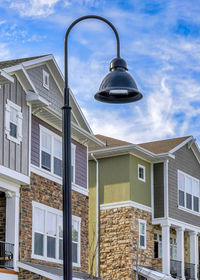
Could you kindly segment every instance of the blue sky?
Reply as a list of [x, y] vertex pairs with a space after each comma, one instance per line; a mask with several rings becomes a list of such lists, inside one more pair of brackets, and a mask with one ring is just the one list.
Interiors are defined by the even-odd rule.
[[109, 63], [115, 56], [115, 38], [109, 27], [104, 23], [92, 20], [85, 21], [76, 26], [70, 34], [70, 43], [69, 48], [70, 64], [69, 68], [70, 76], [69, 80], [71, 88], [74, 93], [94, 132], [122, 139], [136, 143], [160, 139], [176, 137], [186, 135], [193, 135], [200, 143], [200, 6], [200, 0], [123, 0], [11, 0], [0, 0], [0, 60], [10, 59], [52, 53], [55, 57], [59, 65], [63, 70], [63, 45], [65, 32], [70, 23], [78, 17], [89, 14], [97, 14], [105, 17], [113, 23], [119, 32], [121, 41], [121, 56], [127, 61], [129, 70], [135, 79], [139, 89], [144, 96], [141, 101], [127, 105], [111, 105], [100, 103], [94, 100], [93, 96], [96, 92], [103, 78], [108, 72]]

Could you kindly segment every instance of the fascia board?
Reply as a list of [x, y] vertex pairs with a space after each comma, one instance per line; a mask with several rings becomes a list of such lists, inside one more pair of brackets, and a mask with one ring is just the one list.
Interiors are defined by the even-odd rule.
[[4, 70], [0, 70], [0, 75], [4, 77], [6, 79], [12, 83], [14, 83], [14, 78], [6, 72]]
[[172, 154], [181, 148], [190, 141], [194, 139], [192, 135], [191, 137], [188, 138], [184, 141], [168, 152], [171, 153], [172, 153]]

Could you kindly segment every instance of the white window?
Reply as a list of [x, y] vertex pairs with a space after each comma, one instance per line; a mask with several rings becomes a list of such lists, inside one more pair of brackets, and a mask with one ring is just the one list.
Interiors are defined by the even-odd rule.
[[43, 87], [44, 87], [49, 90], [49, 73], [47, 73], [44, 69], [43, 72]]
[[[63, 228], [62, 211], [33, 201], [32, 203], [33, 209], [33, 221], [32, 252], [32, 257], [38, 259], [56, 262], [62, 263], [63, 257]], [[81, 217], [72, 216], [72, 248], [73, 266], [80, 266], [80, 247]]]
[[146, 249], [146, 221], [144, 220], [139, 220], [139, 248], [144, 249]]
[[[46, 170], [57, 176], [62, 177], [62, 138], [56, 134], [40, 125], [40, 156], [41, 154], [40, 163], [41, 168]], [[75, 183], [75, 150], [76, 145], [72, 144], [71, 155], [72, 155], [71, 160], [72, 168], [71, 166], [72, 178], [72, 182]]]
[[161, 258], [162, 256], [162, 235], [158, 233], [154, 233], [154, 258]]
[[138, 179], [144, 182], [145, 182], [145, 167], [139, 164], [138, 165]]
[[7, 136], [8, 139], [18, 144], [22, 141], [22, 121], [23, 117], [22, 116], [21, 107], [14, 103], [9, 100], [7, 100], [7, 102], [5, 112], [5, 132]]
[[179, 206], [184, 207], [184, 208], [189, 210], [190, 211], [198, 212], [199, 214], [199, 205], [200, 189], [199, 180], [179, 170], [178, 171], [178, 200]]
[[176, 238], [170, 237], [170, 258], [173, 260], [177, 260], [177, 243]]

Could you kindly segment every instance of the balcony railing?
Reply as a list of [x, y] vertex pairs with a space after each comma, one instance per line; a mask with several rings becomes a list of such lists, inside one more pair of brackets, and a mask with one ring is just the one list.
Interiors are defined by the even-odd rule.
[[170, 273], [173, 278], [177, 278], [181, 277], [181, 263], [182, 263], [181, 261], [173, 260], [171, 258], [170, 263]]
[[187, 263], [185, 263], [185, 278], [188, 279], [193, 280], [193, 279], [195, 280], [195, 264]]
[[6, 268], [13, 269], [13, 256], [14, 248], [14, 244], [6, 242], [0, 241], [0, 267], [2, 268]]

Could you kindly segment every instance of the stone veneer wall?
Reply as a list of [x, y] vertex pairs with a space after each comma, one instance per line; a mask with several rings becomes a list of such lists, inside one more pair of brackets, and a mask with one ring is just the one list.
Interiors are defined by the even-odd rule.
[[18, 280], [49, 280], [49, 278], [44, 277], [33, 273], [22, 269], [20, 269], [19, 272], [18, 276]]
[[[30, 185], [21, 186], [20, 201], [20, 222], [19, 245], [19, 257], [20, 261], [31, 262], [48, 265], [59, 267], [63, 266], [52, 262], [48, 262], [34, 259], [31, 258], [32, 250], [32, 201], [36, 201], [57, 209], [62, 210], [62, 186], [56, 183], [38, 175], [31, 173], [31, 181]], [[79, 270], [84, 272], [88, 272], [88, 197], [72, 190], [72, 213], [76, 216], [81, 217], [81, 268], [73, 267], [74, 270]], [[24, 270], [20, 270], [20, 274], [19, 279], [40, 279], [45, 280], [45, 278], [22, 278], [27, 277], [28, 273], [24, 274]], [[35, 275], [30, 277], [40, 277]]]
[[[151, 213], [132, 207], [122, 207], [115, 209], [101, 210], [100, 217], [100, 264], [101, 278], [108, 280], [115, 279], [123, 279], [130, 280], [135, 279], [135, 273], [132, 267], [137, 264], [139, 265], [152, 266], [152, 262], [154, 249], [153, 232]], [[139, 232], [139, 224], [138, 219], [146, 220], [146, 250], [140, 249], [138, 248]]]

